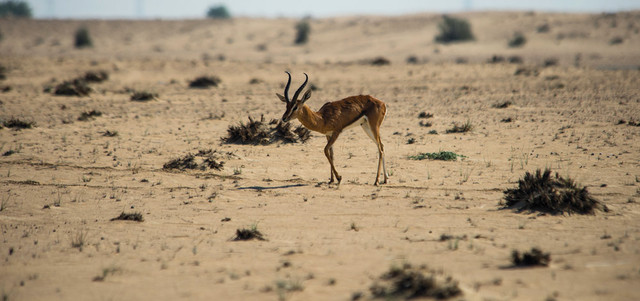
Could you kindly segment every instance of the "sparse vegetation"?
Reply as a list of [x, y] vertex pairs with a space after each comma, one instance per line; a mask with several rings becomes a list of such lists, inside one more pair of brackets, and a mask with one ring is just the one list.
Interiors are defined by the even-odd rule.
[[415, 268], [406, 262], [402, 267], [391, 267], [389, 271], [381, 275], [377, 281], [370, 287], [370, 291], [374, 299], [397, 300], [404, 300], [416, 298], [423, 298], [446, 299], [457, 296], [462, 295], [462, 291], [458, 286], [458, 282], [449, 277], [443, 280], [436, 279], [436, 273], [433, 271], [429, 271], [424, 267]]
[[85, 246], [87, 238], [87, 232], [82, 230], [80, 230], [74, 234], [72, 234], [71, 241], [71, 247], [79, 249], [79, 251], [82, 251], [84, 246]]
[[503, 208], [509, 208], [521, 212], [526, 210], [531, 211], [539, 211], [554, 214], [572, 213], [587, 214], [594, 214], [596, 210], [602, 210], [607, 212], [608, 208], [589, 194], [586, 187], [580, 187], [570, 178], [563, 178], [556, 173], [554, 178], [551, 175], [551, 170], [545, 168], [544, 172], [538, 169], [535, 174], [527, 172], [524, 177], [518, 181], [518, 187], [504, 190], [506, 204]]
[[474, 40], [474, 37], [471, 30], [471, 27], [468, 21], [464, 19], [452, 17], [444, 15], [442, 21], [438, 25], [439, 30], [439, 34], [435, 38], [436, 42], [444, 43], [459, 42], [465, 41]]
[[432, 113], [429, 113], [424, 111], [420, 113], [419, 112], [418, 118], [422, 118], [426, 119], [431, 118], [434, 116]]
[[62, 83], [57, 85], [54, 90], [54, 95], [63, 96], [86, 96], [90, 94], [91, 90], [87, 83], [84, 79], [79, 78], [69, 81], [65, 81]]
[[96, 276], [92, 279], [94, 282], [101, 282], [105, 280], [109, 275], [112, 275], [116, 273], [121, 272], [121, 269], [117, 267], [111, 267], [107, 268], [103, 268], [102, 271], [102, 272], [100, 275]]
[[257, 228], [257, 224], [253, 224], [250, 228], [246, 228], [238, 229], [237, 228], [235, 237], [231, 240], [236, 241], [243, 241], [256, 239], [259, 240], [266, 240], [263, 235]]
[[609, 41], [609, 45], [616, 45], [621, 44], [625, 41], [624, 40], [622, 37], [616, 36], [617, 37], [614, 37]]
[[144, 218], [141, 213], [137, 212], [131, 213], [125, 213], [123, 210], [120, 215], [109, 220], [112, 221], [121, 220], [126, 221], [130, 221], [143, 222]]
[[304, 18], [296, 24], [295, 28], [296, 30], [296, 34], [294, 42], [294, 44], [299, 45], [305, 44], [308, 42], [310, 33], [311, 31], [311, 26], [309, 22], [308, 18]]
[[227, 129], [227, 137], [223, 137], [222, 141], [226, 143], [248, 144], [261, 145], [266, 145], [280, 141], [287, 143], [306, 142], [310, 137], [310, 131], [302, 126], [298, 126], [292, 132], [290, 123], [281, 123], [283, 122], [275, 119], [266, 124], [262, 115], [260, 120], [254, 120], [250, 115], [248, 124], [240, 123], [238, 126], [232, 125]]
[[[207, 169], [214, 169], [219, 171], [223, 169], [224, 165], [224, 161], [218, 161], [219, 154], [215, 151], [210, 149], [208, 150], [201, 150], [195, 154], [188, 154], [184, 156], [179, 158], [173, 159], [163, 165], [163, 169], [167, 170], [174, 169], [180, 170], [193, 169], [198, 169], [203, 171]], [[202, 158], [200, 165], [195, 161], [196, 157]], [[232, 153], [227, 153], [227, 157], [232, 156]]]
[[221, 79], [215, 76], [200, 76], [195, 79], [189, 83], [189, 87], [192, 88], [203, 88], [216, 87], [221, 83]]
[[158, 94], [153, 93], [146, 91], [136, 91], [138, 92], [134, 92], [131, 96], [131, 101], [137, 101], [142, 102], [152, 100], [158, 97]]
[[32, 12], [31, 8], [27, 2], [23, 1], [18, 1], [10, 0], [8, 1], [4, 1], [0, 2], [0, 18], [10, 17], [25, 18], [32, 18]]
[[109, 75], [107, 71], [101, 70], [99, 71], [90, 71], [86, 72], [82, 78], [87, 82], [100, 83], [109, 79]]
[[502, 102], [496, 103], [491, 106], [494, 108], [500, 108], [500, 109], [509, 107], [510, 106], [513, 104], [511, 101], [506, 101]]
[[550, 31], [550, 27], [548, 23], [544, 23], [536, 28], [536, 31], [539, 33], [546, 33]]
[[513, 36], [508, 42], [508, 46], [512, 48], [521, 47], [525, 45], [527, 41], [526, 37], [521, 33], [520, 32], [516, 32]]
[[455, 152], [447, 151], [439, 151], [441, 152], [433, 153], [421, 153], [417, 155], [409, 156], [409, 159], [416, 160], [423, 160], [427, 159], [432, 160], [453, 161], [456, 161], [458, 157], [462, 158], [466, 158], [466, 156], [454, 153]]
[[14, 118], [12, 118], [8, 120], [3, 122], [2, 124], [4, 127], [11, 128], [17, 130], [26, 129], [30, 129], [35, 126], [35, 123], [31, 121], [25, 121], [20, 119]]
[[231, 18], [231, 16], [229, 12], [226, 7], [227, 6], [221, 5], [217, 5], [209, 8], [206, 15], [208, 18], [217, 19], [227, 19]]
[[82, 114], [78, 117], [78, 121], [87, 121], [95, 119], [95, 117], [99, 117], [102, 116], [102, 112], [95, 110], [91, 110], [91, 111], [80, 113]]
[[449, 129], [446, 130], [446, 133], [463, 133], [472, 131], [473, 127], [473, 126], [470, 121], [467, 121], [461, 125], [454, 123], [453, 127]]
[[371, 60], [370, 64], [376, 66], [380, 66], [389, 65], [391, 64], [390, 60], [384, 57], [380, 56], [381, 57], [377, 57], [372, 60]]
[[76, 30], [74, 40], [74, 46], [79, 49], [84, 48], [93, 47], [93, 42], [90, 35], [89, 30], [85, 27], [81, 27]]
[[532, 248], [531, 251], [522, 253], [522, 256], [518, 250], [512, 250], [512, 262], [515, 267], [521, 267], [544, 266], [548, 266], [551, 260], [551, 257], [549, 253], [543, 253], [540, 249], [536, 248]]

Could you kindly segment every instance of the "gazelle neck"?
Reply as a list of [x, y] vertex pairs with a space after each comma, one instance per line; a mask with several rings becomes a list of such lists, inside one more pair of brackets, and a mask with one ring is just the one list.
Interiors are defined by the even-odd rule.
[[319, 113], [313, 111], [310, 107], [305, 104], [304, 103], [298, 114], [297, 118], [307, 129], [318, 132], [323, 133], [322, 129], [324, 124], [322, 117]]

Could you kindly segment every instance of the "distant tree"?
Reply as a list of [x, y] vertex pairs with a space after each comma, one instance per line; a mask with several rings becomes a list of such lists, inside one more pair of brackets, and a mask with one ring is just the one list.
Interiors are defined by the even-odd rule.
[[311, 27], [308, 21], [307, 17], [296, 24], [296, 32], [297, 30], [296, 36], [294, 42], [297, 46], [298, 45], [304, 44], [308, 42], [309, 36], [311, 29]]
[[209, 18], [216, 19], [227, 19], [231, 17], [230, 14], [227, 9], [224, 5], [216, 5], [218, 6], [214, 6], [210, 7], [207, 13], [207, 17]]
[[80, 48], [91, 47], [93, 46], [92, 40], [89, 33], [88, 29], [85, 27], [81, 27], [76, 31], [75, 36], [75, 42], [74, 44], [76, 48]]
[[25, 1], [19, 1], [10, 0], [6, 1], [0, 1], [0, 17], [12, 17], [10, 16], [17, 17], [28, 18], [32, 17], [32, 12], [30, 7]]
[[438, 25], [440, 31], [439, 35], [435, 37], [435, 41], [442, 43], [446, 43], [460, 41], [466, 41], [474, 39], [469, 22], [467, 20], [458, 18], [450, 17], [444, 14], [442, 21]]

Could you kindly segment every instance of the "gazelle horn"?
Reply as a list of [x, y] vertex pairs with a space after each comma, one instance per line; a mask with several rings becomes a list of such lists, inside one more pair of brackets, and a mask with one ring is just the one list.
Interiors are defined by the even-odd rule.
[[306, 78], [303, 84], [298, 88], [294, 94], [293, 99], [295, 101], [296, 101], [300, 93], [304, 88], [306, 85], [308, 81], [308, 76], [305, 72], [304, 74]]
[[291, 74], [287, 71], [284, 72], [288, 74], [288, 81], [284, 90], [284, 93], [285, 99], [288, 103], [291, 102], [291, 101], [288, 94], [291, 82]]

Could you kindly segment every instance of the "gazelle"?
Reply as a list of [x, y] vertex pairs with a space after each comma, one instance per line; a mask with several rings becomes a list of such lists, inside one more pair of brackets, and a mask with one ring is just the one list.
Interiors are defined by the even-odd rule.
[[386, 106], [384, 102], [368, 95], [351, 96], [341, 100], [325, 103], [316, 113], [304, 103], [311, 97], [311, 89], [305, 92], [301, 99], [298, 99], [299, 94], [305, 87], [308, 81], [308, 76], [305, 72], [305, 81], [296, 91], [291, 99], [288, 94], [291, 83], [291, 73], [285, 71], [288, 75], [288, 79], [283, 96], [276, 92], [279, 99], [286, 103], [286, 110], [282, 117], [284, 123], [296, 118], [308, 129], [326, 135], [327, 143], [324, 149], [324, 153], [330, 163], [331, 171], [331, 178], [329, 184], [334, 183], [334, 175], [339, 185], [342, 178], [335, 169], [333, 158], [333, 145], [343, 130], [360, 125], [377, 146], [379, 155], [377, 173], [374, 185], [378, 185], [381, 168], [383, 172], [383, 184], [387, 183], [388, 176], [386, 171], [384, 155], [384, 147], [380, 137], [380, 128], [386, 113]]

